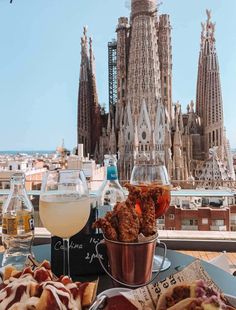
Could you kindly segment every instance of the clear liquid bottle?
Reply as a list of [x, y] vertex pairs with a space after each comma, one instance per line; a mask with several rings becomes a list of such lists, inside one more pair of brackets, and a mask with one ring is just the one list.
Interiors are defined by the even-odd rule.
[[22, 269], [24, 266], [27, 256], [27, 255], [31, 254], [31, 247], [33, 242], [34, 236], [34, 210], [32, 204], [29, 199], [26, 192], [25, 187], [25, 177], [23, 173], [14, 173], [11, 179], [11, 184], [10, 193], [3, 206], [2, 215], [2, 242], [4, 246], [5, 250], [2, 262], [2, 267], [10, 264], [14, 266], [18, 269]]
[[114, 207], [116, 203], [120, 202], [125, 200], [125, 193], [118, 180], [117, 163], [116, 157], [113, 155], [106, 155], [103, 157], [105, 157], [104, 161], [106, 169], [106, 178], [103, 183], [100, 189], [99, 190], [100, 201], [100, 205], [98, 208], [98, 217], [104, 217], [106, 213], [107, 212], [113, 210]]

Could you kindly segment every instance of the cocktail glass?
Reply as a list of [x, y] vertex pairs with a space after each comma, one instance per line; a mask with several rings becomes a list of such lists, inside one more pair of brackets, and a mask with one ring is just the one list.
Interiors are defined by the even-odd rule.
[[[161, 188], [160, 190], [161, 194], [157, 198], [158, 209], [156, 207], [156, 219], [164, 215], [169, 207], [170, 201], [170, 184], [168, 174], [166, 168], [163, 164], [156, 164], [138, 163], [134, 165], [131, 175], [130, 184], [140, 187], [144, 192], [146, 187], [151, 186], [156, 186]], [[163, 257], [159, 255], [154, 255], [153, 266], [153, 272], [160, 270], [160, 267], [163, 261]], [[169, 268], [171, 264], [170, 260], [166, 257], [162, 266], [161, 271], [163, 271]]]
[[82, 230], [88, 220], [90, 213], [90, 205], [89, 194], [87, 186], [86, 179], [82, 170], [56, 170], [52, 171], [47, 171], [43, 178], [40, 197], [39, 210], [41, 220], [45, 228], [48, 229], [51, 234], [63, 238], [63, 274], [70, 276], [69, 253], [69, 238]]

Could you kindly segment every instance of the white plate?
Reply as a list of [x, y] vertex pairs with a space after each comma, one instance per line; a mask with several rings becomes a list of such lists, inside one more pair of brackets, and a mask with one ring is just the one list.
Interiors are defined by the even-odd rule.
[[131, 289], [119, 287], [115, 288], [108, 289], [100, 293], [97, 297], [97, 300], [101, 295], [105, 295], [104, 294], [108, 297], [114, 297], [112, 296], [120, 295], [121, 292], [127, 292], [131, 290]]

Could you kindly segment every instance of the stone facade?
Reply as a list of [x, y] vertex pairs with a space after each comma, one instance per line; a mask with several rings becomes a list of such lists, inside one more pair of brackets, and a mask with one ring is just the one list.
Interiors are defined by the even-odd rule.
[[116, 28], [117, 36], [116, 70], [117, 88], [117, 102], [110, 104], [110, 112], [108, 116], [107, 127], [103, 129], [98, 152], [100, 160], [106, 152], [118, 154], [119, 178], [125, 180], [129, 180], [134, 162], [163, 162], [166, 166], [172, 180], [191, 180], [199, 178], [199, 171], [205, 167], [209, 159], [209, 149], [215, 148], [220, 165], [224, 167], [221, 171], [228, 171], [219, 176], [225, 180], [231, 180], [235, 178], [229, 143], [224, 130], [223, 107], [220, 80], [220, 73], [215, 44], [215, 25], [211, 20], [211, 13], [207, 10], [207, 22], [202, 24], [201, 41], [199, 57], [196, 102], [196, 110], [193, 100], [188, 104], [186, 113], [182, 112], [181, 104], [172, 102], [172, 55], [170, 18], [168, 14], [159, 15], [156, 0], [132, 0], [132, 6], [130, 18], [120, 17]]
[[216, 52], [214, 32], [216, 27], [211, 21], [210, 11], [207, 11], [207, 23], [202, 24], [201, 43], [199, 58], [196, 109], [193, 101], [188, 104], [186, 113], [182, 113], [181, 104], [172, 102], [172, 61], [171, 28], [169, 16], [165, 14], [158, 16], [156, 1], [145, 1], [137, 0], [132, 2], [130, 24], [127, 18], [120, 18], [117, 29], [117, 64], [118, 96], [115, 127], [118, 136], [117, 147], [119, 154], [119, 163], [120, 177], [128, 180], [135, 161], [155, 162], [159, 161], [164, 162], [170, 175], [173, 180], [190, 180], [194, 178], [198, 179], [199, 172], [208, 160], [210, 150], [213, 146], [217, 147], [218, 158], [220, 162], [228, 172], [220, 175], [224, 180], [234, 179], [233, 167], [229, 144], [224, 133], [222, 96], [221, 91], [219, 66]]

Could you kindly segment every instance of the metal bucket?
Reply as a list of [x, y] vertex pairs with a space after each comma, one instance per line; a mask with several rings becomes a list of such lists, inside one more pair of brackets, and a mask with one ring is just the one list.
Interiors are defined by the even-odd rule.
[[103, 263], [99, 258], [99, 260], [102, 266], [105, 271], [116, 283], [124, 286], [133, 287], [138, 287], [146, 285], [151, 282], [156, 278], [160, 271], [164, 262], [166, 254], [166, 247], [164, 243], [160, 243], [164, 248], [164, 252], [165, 250], [163, 261], [157, 274], [151, 279], [152, 273], [153, 258], [154, 256], [158, 236], [154, 235], [152, 238], [141, 242], [129, 243], [114, 241], [105, 238], [99, 243], [96, 246], [97, 257], [100, 257], [99, 253], [98, 248], [101, 243], [105, 243], [107, 249], [107, 253], [110, 267], [110, 273], [106, 268]]

